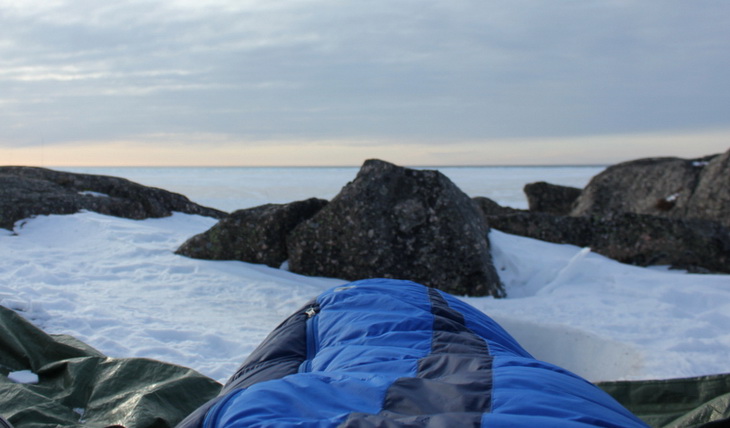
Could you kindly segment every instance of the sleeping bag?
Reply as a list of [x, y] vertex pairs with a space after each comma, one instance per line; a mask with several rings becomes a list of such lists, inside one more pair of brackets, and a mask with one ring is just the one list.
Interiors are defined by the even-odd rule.
[[185, 427], [487, 427], [637, 427], [646, 425], [608, 395], [584, 379], [556, 366], [534, 359], [498, 324], [481, 312], [449, 294], [411, 282], [386, 279], [369, 279], [330, 289], [303, 307], [277, 327], [251, 355], [225, 386], [220, 396], [200, 408], [178, 426]]

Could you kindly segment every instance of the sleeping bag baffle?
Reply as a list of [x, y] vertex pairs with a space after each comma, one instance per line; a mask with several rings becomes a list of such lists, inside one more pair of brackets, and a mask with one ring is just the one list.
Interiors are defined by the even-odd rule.
[[330, 289], [285, 320], [251, 355], [225, 386], [220, 396], [203, 406], [181, 423], [180, 427], [508, 427], [642, 427], [647, 426], [601, 390], [582, 378], [556, 366], [534, 359], [504, 330], [488, 316], [449, 294], [411, 282], [387, 279], [369, 279]]

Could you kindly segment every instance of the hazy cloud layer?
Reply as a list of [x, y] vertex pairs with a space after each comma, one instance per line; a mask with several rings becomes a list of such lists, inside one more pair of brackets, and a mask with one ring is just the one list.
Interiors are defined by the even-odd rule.
[[291, 139], [370, 139], [429, 142], [474, 141], [504, 138], [551, 137], [702, 130], [730, 128], [730, 1], [627, 0], [603, 1], [479, 0], [375, 0], [366, 2], [333, 0], [228, 1], [176, 0], [154, 1], [29, 0], [0, 2], [0, 144], [6, 147], [59, 142], [117, 140], [147, 135], [216, 134], [257, 141]]

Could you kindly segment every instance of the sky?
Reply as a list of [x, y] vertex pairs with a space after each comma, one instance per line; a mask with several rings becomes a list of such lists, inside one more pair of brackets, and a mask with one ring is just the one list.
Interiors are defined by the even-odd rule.
[[605, 164], [649, 156], [697, 157], [730, 149], [730, 2], [723, 0], [450, 0], [383, 0], [357, 1], [325, 0], [118, 0], [111, 2], [84, 0], [0, 0], [0, 163], [49, 166], [186, 165], [356, 165], [375, 157], [406, 165]]

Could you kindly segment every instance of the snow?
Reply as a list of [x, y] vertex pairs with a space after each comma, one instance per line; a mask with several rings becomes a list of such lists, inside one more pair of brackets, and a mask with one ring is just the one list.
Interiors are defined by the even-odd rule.
[[39, 381], [38, 375], [29, 370], [24, 370], [20, 371], [16, 371], [8, 373], [8, 379], [13, 382], [21, 384], [37, 384]]
[[81, 191], [77, 193], [83, 196], [101, 197], [102, 198], [109, 197], [109, 195], [103, 193], [92, 191], [86, 190], [88, 191]]
[[494, 260], [510, 297], [504, 300], [465, 299], [470, 303], [491, 316], [502, 325], [535, 356], [567, 368], [591, 380], [646, 379], [671, 378], [730, 372], [730, 363], [724, 360], [730, 349], [730, 275], [701, 275], [663, 269], [648, 269], [619, 263], [584, 249], [569, 245], [558, 245], [493, 231], [490, 235]]
[[[168, 218], [137, 221], [83, 212], [73, 215], [40, 216], [17, 224], [14, 233], [0, 233], [0, 277], [0, 304], [12, 308], [49, 333], [69, 333], [112, 357], [148, 357], [190, 367], [223, 382], [276, 325], [322, 291], [347, 281], [300, 276], [287, 271], [242, 262], [195, 260], [173, 254], [175, 249], [188, 238], [213, 226], [215, 219], [177, 213]], [[495, 264], [508, 291], [508, 299], [464, 297], [464, 300], [496, 319], [538, 358], [553, 362], [593, 380], [669, 378], [730, 372], [730, 276], [688, 274], [684, 272], [626, 266], [575, 246], [552, 244], [492, 231], [490, 237]]]
[[[286, 261], [280, 270], [242, 262], [193, 260], [173, 253], [187, 239], [212, 227], [215, 219], [177, 213], [168, 218], [137, 221], [83, 212], [65, 216], [42, 216], [18, 222], [13, 232], [0, 229], [0, 304], [13, 309], [49, 333], [71, 334], [112, 357], [147, 357], [191, 367], [223, 383], [258, 344], [287, 316], [328, 288], [347, 283], [339, 279], [304, 277], [287, 271]], [[494, 231], [489, 234], [495, 264], [509, 294], [507, 299], [462, 298], [499, 321], [531, 354], [594, 380], [672, 378], [730, 372], [730, 276], [689, 274], [660, 267], [642, 268], [620, 264], [580, 247], [547, 243]], [[181, 193], [199, 203], [228, 211], [267, 203], [287, 202], [313, 197], [330, 199], [357, 173], [357, 168], [85, 168], [78, 172], [121, 176], [141, 183]], [[522, 191], [524, 183], [542, 180], [582, 188], [602, 167], [453, 167], [440, 169], [470, 196], [487, 196], [504, 205], [521, 208], [527, 206]]]
[[676, 202], [680, 195], [679, 191], [678, 193], [674, 193], [664, 198], [665, 201], [668, 202]]
[[136, 221], [83, 212], [68, 216], [38, 216], [15, 230], [17, 236], [0, 236], [0, 253], [4, 261], [0, 273], [5, 280], [5, 286], [0, 286], [0, 304], [13, 308], [48, 332], [70, 334], [113, 357], [148, 357], [191, 367], [218, 380], [226, 379], [260, 341], [284, 318], [309, 299], [331, 286], [343, 281], [301, 277], [289, 272], [236, 262], [218, 262], [195, 260], [176, 255], [172, 252], [189, 237], [207, 230], [215, 223], [215, 219], [175, 213], [171, 218]]

